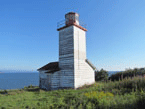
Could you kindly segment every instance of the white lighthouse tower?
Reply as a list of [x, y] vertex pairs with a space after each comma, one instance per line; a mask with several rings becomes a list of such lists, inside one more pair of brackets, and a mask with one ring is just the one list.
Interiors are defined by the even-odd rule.
[[79, 20], [79, 14], [72, 12], [70, 12], [65, 15], [65, 24], [57, 29], [59, 32], [59, 61], [57, 62], [53, 62], [49, 63], [42, 67], [37, 70], [40, 72], [40, 81], [39, 85], [41, 89], [42, 88], [49, 90], [54, 90], [62, 88], [72, 88], [76, 89], [86, 84], [89, 85], [94, 83], [95, 81], [95, 74], [94, 70], [97, 69], [87, 60], [86, 55], [86, 33], [87, 29], [80, 25]]
[[93, 84], [95, 81], [95, 74], [94, 72], [95, 68], [92, 64], [87, 61], [86, 54], [86, 33], [87, 29], [79, 25], [79, 14], [72, 12], [70, 12], [65, 15], [65, 26], [62, 27], [56, 30], [60, 31], [59, 32], [59, 67], [68, 75], [70, 75], [70, 77], [66, 78], [64, 81], [67, 79], [72, 78], [73, 78], [74, 83], [72, 87], [77, 88], [85, 84]]

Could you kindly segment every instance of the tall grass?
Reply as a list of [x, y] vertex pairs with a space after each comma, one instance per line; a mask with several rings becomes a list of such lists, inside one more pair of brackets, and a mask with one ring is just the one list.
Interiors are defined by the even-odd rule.
[[[130, 78], [112, 82], [113, 81], [103, 82], [96, 82], [95, 84], [91, 85], [90, 86], [86, 85], [76, 90], [71, 89], [67, 89], [51, 91], [40, 90], [38, 91], [28, 91], [23, 89], [21, 90], [7, 91], [7, 94], [0, 94], [0, 108], [7, 109], [7, 108], [22, 109], [73, 109], [97, 109], [95, 108], [102, 109], [110, 109], [108, 108], [115, 109], [130, 109], [141, 108], [141, 106], [144, 106], [145, 98], [145, 86], [144, 88], [145, 82], [145, 78], [135, 77], [134, 78]], [[31, 86], [30, 89], [35, 88]], [[27, 86], [26, 89], [29, 89]]]

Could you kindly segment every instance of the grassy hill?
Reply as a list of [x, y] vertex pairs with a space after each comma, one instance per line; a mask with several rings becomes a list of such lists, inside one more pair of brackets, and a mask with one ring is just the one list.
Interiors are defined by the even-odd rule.
[[72, 89], [65, 89], [61, 90], [49, 91], [42, 90], [37, 87], [25, 87], [24, 89], [18, 90], [0, 91], [0, 108], [3, 109], [10, 109], [8, 108], [17, 109], [67, 109], [90, 109], [94, 108], [103, 109], [110, 109], [108, 108], [115, 109], [134, 109], [136, 108], [141, 109], [145, 106], [144, 101], [145, 103], [145, 78], [135, 77], [133, 78], [124, 79], [121, 81], [117, 81], [111, 82], [113, 81], [105, 82], [97, 82], [94, 84], [90, 86], [86, 85], [76, 90]]

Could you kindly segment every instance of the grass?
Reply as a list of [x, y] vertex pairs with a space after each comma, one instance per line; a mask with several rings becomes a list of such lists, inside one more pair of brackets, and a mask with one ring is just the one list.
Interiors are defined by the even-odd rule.
[[0, 91], [1, 93], [3, 92], [7, 92], [7, 94], [0, 94], [0, 109], [29, 109], [94, 109], [137, 109], [135, 108], [141, 109], [145, 106], [144, 101], [145, 103], [145, 78], [142, 78], [136, 77], [132, 79], [131, 78], [122, 80], [123, 81], [105, 82], [97, 82], [94, 84], [89, 86], [85, 85], [81, 87], [76, 90], [72, 89], [66, 89], [50, 91], [41, 90], [41, 89], [34, 91], [36, 90], [25, 90], [28, 89], [38, 89], [38, 87], [32, 87], [34, 86], [28, 87], [23, 88], [25, 89], [17, 90], [13, 90], [5, 91], [7, 90]]

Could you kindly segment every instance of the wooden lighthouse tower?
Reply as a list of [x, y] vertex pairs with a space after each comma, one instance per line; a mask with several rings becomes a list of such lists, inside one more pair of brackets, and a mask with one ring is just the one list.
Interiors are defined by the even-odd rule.
[[[64, 88], [72, 88], [76, 89], [86, 84], [93, 84], [95, 81], [95, 75], [94, 71], [96, 68], [87, 60], [86, 55], [86, 33], [87, 29], [80, 25], [79, 20], [79, 14], [72, 12], [70, 12], [65, 15], [65, 24], [57, 29], [59, 32], [59, 61], [57, 62], [48, 63], [48, 64], [37, 70], [40, 72], [40, 79], [41, 81], [40, 86], [43, 87], [47, 87], [45, 88], [47, 89], [51, 89], [51, 90], [55, 89]], [[49, 88], [47, 88], [48, 87], [46, 83], [49, 83]], [[48, 76], [43, 76], [41, 75], [46, 75]], [[42, 81], [43, 79], [43, 83]]]
[[[79, 25], [79, 14], [72, 12], [65, 14], [65, 26], [62, 27], [58, 29], [59, 33], [59, 67], [69, 75], [70, 75], [70, 77], [74, 82], [74, 88], [76, 88], [85, 84], [91, 84], [95, 82], [95, 79], [94, 68], [87, 63], [88, 61], [86, 63], [86, 33], [87, 29]], [[65, 81], [67, 79], [66, 77]]]

